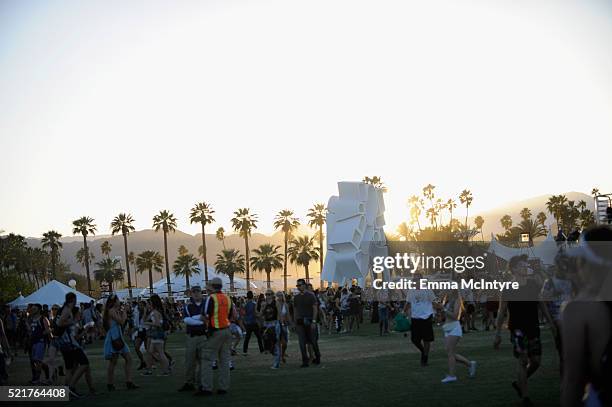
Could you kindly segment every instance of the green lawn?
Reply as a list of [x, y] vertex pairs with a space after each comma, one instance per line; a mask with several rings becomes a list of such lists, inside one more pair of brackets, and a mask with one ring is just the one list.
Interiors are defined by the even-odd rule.
[[[73, 403], [88, 407], [117, 405], [150, 406], [206, 402], [206, 406], [248, 406], [266, 405], [271, 406], [303, 405], [324, 406], [392, 406], [403, 405], [426, 406], [442, 406], [467, 405], [476, 407], [518, 405], [518, 399], [510, 385], [515, 376], [516, 364], [508, 338], [498, 352], [492, 348], [492, 332], [478, 332], [465, 335], [460, 344], [459, 351], [467, 357], [478, 361], [477, 378], [468, 378], [466, 369], [459, 369], [459, 382], [444, 385], [439, 382], [446, 372], [446, 357], [443, 349], [442, 332], [438, 327], [428, 367], [419, 367], [419, 355], [406, 337], [399, 333], [379, 338], [373, 325], [366, 323], [358, 333], [349, 335], [323, 334], [320, 343], [323, 364], [319, 367], [299, 368], [299, 351], [295, 336], [290, 338], [288, 363], [279, 370], [271, 370], [272, 356], [253, 353], [246, 357], [234, 356], [236, 368], [232, 373], [232, 386], [229, 394], [201, 399], [175, 390], [183, 383], [183, 336], [180, 332], [171, 336], [168, 349], [178, 362], [172, 377], [142, 377], [137, 374], [135, 380], [142, 388], [135, 391], [125, 391], [121, 363], [117, 372], [118, 391], [111, 393], [105, 391], [105, 363], [99, 345], [87, 349], [92, 364], [95, 383], [100, 394]], [[559, 404], [558, 362], [549, 332], [543, 328], [543, 359], [541, 368], [530, 380], [531, 399], [539, 406]], [[21, 356], [11, 367], [11, 383], [24, 385], [29, 379], [28, 360]], [[86, 393], [84, 382], [79, 385], [79, 390]], [[252, 338], [251, 351], [257, 347]]]

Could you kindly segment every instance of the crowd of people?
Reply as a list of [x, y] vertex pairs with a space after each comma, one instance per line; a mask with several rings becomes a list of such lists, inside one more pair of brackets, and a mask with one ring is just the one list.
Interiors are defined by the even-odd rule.
[[[466, 366], [469, 378], [476, 375], [477, 362], [458, 353], [462, 336], [475, 330], [493, 331], [492, 344], [497, 350], [502, 342], [504, 328], [508, 330], [513, 354], [517, 361], [517, 376], [511, 385], [524, 405], [531, 405], [528, 382], [541, 364], [542, 347], [540, 327], [545, 326], [551, 331], [559, 361], [562, 382], [561, 401], [564, 406], [580, 405], [584, 396], [593, 405], [609, 405], [612, 380], [612, 310], [606, 294], [610, 289], [609, 271], [612, 267], [610, 246], [595, 243], [612, 242], [612, 231], [604, 226], [583, 232], [579, 245], [557, 255], [557, 264], [545, 273], [534, 272], [526, 255], [510, 259], [504, 278], [518, 282], [520, 288], [499, 293], [461, 289], [439, 292], [423, 289], [409, 290], [398, 298], [397, 293], [376, 292], [356, 286], [316, 289], [304, 279], [298, 279], [294, 292], [266, 290], [257, 296], [249, 290], [244, 297], [224, 294], [221, 280], [213, 277], [204, 288], [194, 285], [187, 294], [190, 300], [173, 303], [154, 294], [148, 299], [124, 302], [112, 293], [103, 304], [77, 304], [75, 293], [68, 293], [62, 305], [29, 304], [25, 311], [4, 307], [0, 324], [0, 385], [8, 382], [7, 366], [21, 348], [30, 356], [31, 384], [66, 384], [73, 399], [81, 397], [76, 387], [83, 377], [90, 393], [96, 394], [87, 350], [94, 341], [103, 340], [103, 355], [107, 361], [106, 391], [116, 391], [115, 370], [119, 359], [123, 359], [125, 389], [139, 389], [133, 374], [166, 376], [174, 374], [175, 360], [166, 349], [168, 335], [176, 331], [185, 332], [184, 383], [178, 390], [200, 396], [213, 395], [213, 374], [218, 373], [217, 395], [229, 392], [231, 371], [235, 368], [234, 355], [248, 355], [252, 338], [256, 340], [258, 353], [270, 356], [271, 369], [280, 369], [287, 361], [287, 348], [291, 334], [298, 338], [302, 368], [322, 364], [318, 337], [323, 333], [344, 335], [359, 330], [367, 311], [382, 337], [392, 331], [410, 331], [410, 341], [419, 350], [421, 367], [427, 367], [436, 324], [442, 328], [449, 369], [441, 381], [446, 384], [458, 381], [457, 364]], [[140, 364], [133, 369], [132, 348]], [[409, 329], [400, 327], [402, 319], [409, 321]], [[424, 278], [417, 272], [413, 279]]]

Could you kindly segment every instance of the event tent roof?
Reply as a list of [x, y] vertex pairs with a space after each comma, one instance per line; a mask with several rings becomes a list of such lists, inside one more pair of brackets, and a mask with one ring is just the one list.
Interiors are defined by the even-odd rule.
[[64, 304], [66, 292], [74, 292], [77, 297], [77, 303], [88, 303], [95, 300], [94, 299], [69, 287], [69, 286], [63, 284], [56, 280], [52, 280], [44, 286], [23, 299], [25, 305], [39, 303], [43, 305], [46, 304], [50, 307], [55, 304], [60, 305]]
[[27, 307], [27, 303], [25, 301], [24, 303], [25, 298], [24, 296], [20, 294], [17, 298], [7, 304], [12, 308], [16, 308], [23, 309]]
[[538, 244], [531, 247], [512, 248], [502, 245], [492, 234], [491, 242], [487, 251], [507, 261], [511, 259], [512, 257], [520, 255], [526, 255], [530, 258], [537, 258], [541, 260], [544, 265], [554, 265], [556, 255], [558, 254], [559, 248], [550, 230], [545, 240]]
[[[170, 273], [170, 282], [173, 294], [178, 293], [182, 294], [186, 289], [186, 281], [184, 276], [178, 276], [174, 273]], [[214, 268], [209, 266], [208, 269], [208, 276], [209, 280], [215, 277], [217, 277], [221, 279], [223, 283], [223, 290], [229, 290], [229, 278], [226, 274], [217, 273]], [[165, 276], [153, 284], [153, 292], [163, 297], [167, 296], [167, 282]], [[190, 286], [198, 285], [203, 286], [204, 284], [204, 275], [201, 271], [200, 274], [195, 274], [190, 277]], [[234, 277], [234, 286], [236, 290], [242, 291], [246, 290], [246, 280], [239, 277]], [[147, 297], [149, 294], [149, 286], [143, 289], [133, 289], [133, 296], [142, 296]], [[258, 289], [258, 287], [251, 281], [250, 285], [252, 290]], [[199, 269], [204, 270], [203, 264], [200, 264]]]

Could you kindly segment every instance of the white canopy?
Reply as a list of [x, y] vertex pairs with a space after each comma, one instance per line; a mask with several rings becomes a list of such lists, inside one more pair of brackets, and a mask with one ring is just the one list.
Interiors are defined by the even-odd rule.
[[515, 256], [526, 255], [530, 258], [537, 258], [541, 260], [544, 265], [555, 265], [555, 258], [559, 250], [558, 246], [550, 230], [545, 240], [538, 244], [531, 247], [512, 248], [502, 245], [492, 234], [491, 243], [487, 251], [507, 261]]
[[[178, 276], [174, 273], [170, 273], [170, 282], [173, 296], [182, 296], [186, 288], [186, 280], [184, 276]], [[165, 276], [153, 283], [153, 292], [162, 297], [168, 296], [167, 281]], [[208, 276], [209, 280], [216, 277], [220, 278], [223, 283], [223, 290], [228, 291], [230, 287], [229, 277], [225, 274], [217, 273], [213, 267], [209, 266], [208, 269]], [[190, 286], [199, 285], [202, 287], [204, 286], [204, 272], [201, 272], [190, 277]], [[234, 286], [237, 291], [246, 291], [246, 280], [239, 277], [234, 277]], [[147, 297], [149, 296], [149, 287], [140, 290], [133, 288], [133, 295]], [[251, 281], [251, 290], [255, 290], [259, 288]], [[203, 264], [199, 265], [200, 270], [204, 269]]]
[[27, 307], [27, 303], [25, 301], [24, 303], [25, 298], [24, 296], [20, 294], [16, 299], [8, 303], [8, 305], [12, 308], [24, 309]]
[[65, 297], [66, 293], [71, 292], [75, 293], [77, 298], [77, 303], [88, 303], [95, 300], [94, 299], [69, 287], [55, 280], [53, 280], [30, 295], [24, 298], [23, 301], [26, 305], [38, 303], [42, 305], [46, 304], [50, 307], [55, 304], [62, 305], [65, 301]]

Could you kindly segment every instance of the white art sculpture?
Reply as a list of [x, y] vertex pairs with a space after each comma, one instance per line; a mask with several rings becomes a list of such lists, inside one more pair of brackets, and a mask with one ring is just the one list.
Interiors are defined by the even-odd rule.
[[[362, 286], [371, 269], [373, 256], [388, 256], [388, 249], [383, 228], [385, 223], [384, 216], [385, 209], [382, 190], [364, 182], [338, 182], [339, 195], [331, 197], [328, 202], [327, 227], [327, 247], [322, 276], [322, 280], [342, 284], [349, 283], [353, 279], [357, 279], [358, 283]], [[387, 281], [388, 270], [382, 273]]]

